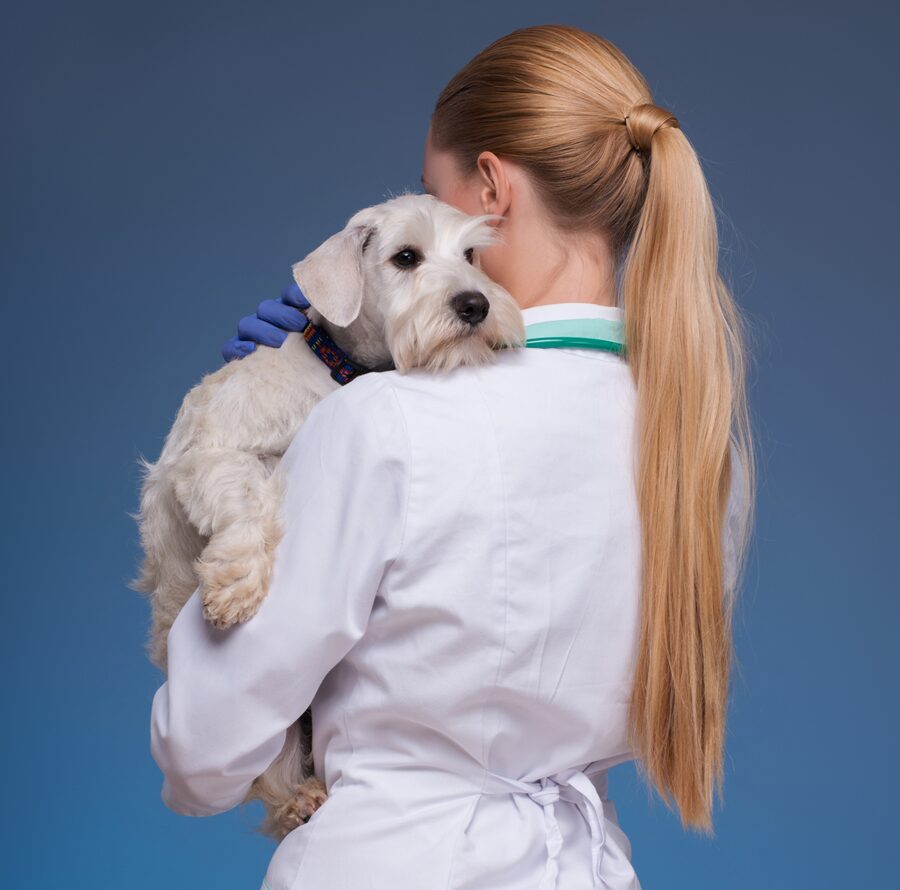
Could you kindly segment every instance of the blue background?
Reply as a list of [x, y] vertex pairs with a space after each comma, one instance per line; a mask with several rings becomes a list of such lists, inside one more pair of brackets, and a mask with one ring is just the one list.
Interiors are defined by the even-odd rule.
[[6, 10], [0, 38], [3, 93], [2, 194], [4, 588], [9, 611], [2, 650], [4, 803], [0, 884], [33, 888], [258, 888], [274, 844], [253, 833], [259, 806], [198, 820], [170, 813], [159, 799], [161, 776], [149, 753], [149, 708], [161, 678], [143, 657], [148, 607], [127, 585], [137, 566], [137, 454], [155, 459], [185, 391], [222, 362], [218, 351], [243, 316], [290, 281], [290, 267], [361, 207], [418, 185], [427, 120], [440, 89], [458, 68], [493, 39], [524, 25], [561, 21], [579, 25], [613, 40], [648, 77], [658, 103], [673, 110], [701, 156], [722, 219], [722, 262], [754, 329], [753, 408], [762, 457], [756, 538], [736, 626], [738, 660], [730, 718], [725, 803], [716, 809], [716, 839], [683, 832], [677, 818], [637, 780], [632, 763], [613, 771], [611, 786], [644, 888], [828, 888], [896, 886], [898, 616], [896, 287], [898, 168], [896, 13], [877, 3], [673, 3], [502, 2], [311, 4], [310, 3], [92, 2], [19, 4]]

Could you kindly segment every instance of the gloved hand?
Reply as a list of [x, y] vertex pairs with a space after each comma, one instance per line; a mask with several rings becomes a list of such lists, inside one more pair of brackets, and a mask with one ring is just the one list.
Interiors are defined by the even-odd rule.
[[221, 348], [221, 353], [226, 363], [252, 353], [259, 344], [279, 348], [289, 332], [303, 330], [308, 322], [308, 318], [301, 310], [308, 308], [310, 304], [296, 283], [291, 283], [281, 294], [280, 298], [263, 300], [258, 306], [255, 315], [249, 315], [241, 318], [238, 324], [238, 334], [227, 341]]

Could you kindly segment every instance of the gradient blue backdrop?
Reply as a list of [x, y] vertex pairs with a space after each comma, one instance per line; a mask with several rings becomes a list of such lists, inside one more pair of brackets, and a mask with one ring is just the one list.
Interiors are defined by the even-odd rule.
[[174, 815], [159, 800], [161, 776], [149, 754], [148, 717], [159, 676], [142, 655], [149, 609], [126, 585], [137, 567], [137, 456], [155, 458], [185, 391], [221, 363], [219, 349], [242, 317], [289, 282], [289, 268], [361, 207], [418, 184], [427, 118], [446, 79], [489, 42], [519, 26], [550, 22], [578, 24], [614, 40], [648, 77], [659, 103], [673, 110], [700, 154], [722, 217], [722, 261], [754, 328], [756, 343], [751, 395], [762, 456], [757, 533], [736, 629], [739, 662], [730, 719], [725, 796], [714, 840], [683, 832], [677, 818], [639, 783], [631, 763], [615, 770], [610, 782], [644, 889], [896, 887], [898, 606], [896, 290], [897, 216], [896, 14], [879, 3], [699, 3], [499, 2], [315, 4], [311, 3], [90, 2], [19, 4], [5, 11], [0, 47], [3, 93], [2, 194], [4, 589], [8, 608], [2, 652], [4, 813], [0, 885], [33, 888], [258, 888], [274, 845], [254, 833], [259, 805], [204, 820]]

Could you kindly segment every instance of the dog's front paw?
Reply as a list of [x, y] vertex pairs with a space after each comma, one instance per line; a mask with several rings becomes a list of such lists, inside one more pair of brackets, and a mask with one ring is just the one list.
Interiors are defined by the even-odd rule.
[[253, 558], [221, 560], [206, 557], [197, 561], [195, 568], [201, 581], [204, 618], [219, 630], [248, 620], [257, 612], [266, 595], [272, 569], [272, 561], [266, 554]]
[[274, 821], [278, 830], [278, 834], [283, 837], [295, 828], [308, 821], [311, 817], [327, 799], [327, 791], [323, 783], [313, 775], [303, 783], [296, 787], [294, 796], [274, 812]]

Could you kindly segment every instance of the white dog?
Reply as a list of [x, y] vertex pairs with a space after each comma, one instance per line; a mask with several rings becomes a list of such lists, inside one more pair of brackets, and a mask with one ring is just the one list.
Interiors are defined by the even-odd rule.
[[[281, 538], [279, 461], [312, 407], [331, 391], [361, 372], [418, 367], [440, 372], [460, 365], [491, 362], [497, 348], [524, 345], [523, 315], [510, 295], [481, 271], [474, 251], [497, 241], [498, 231], [487, 223], [492, 215], [468, 216], [429, 195], [406, 193], [353, 214], [345, 227], [292, 267], [294, 279], [309, 302], [307, 330], [289, 334], [280, 348], [262, 348], [205, 376], [185, 397], [155, 465], [140, 457], [143, 474], [138, 520], [145, 560], [131, 587], [150, 596], [153, 623], [146, 646], [149, 659], [165, 672], [167, 634], [177, 614], [199, 584], [205, 618], [220, 628], [250, 619], [268, 592], [275, 550]], [[323, 784], [313, 776], [309, 709], [289, 731], [282, 753], [263, 776], [256, 779], [245, 801], [261, 799], [267, 812], [262, 831], [279, 839], [309, 817], [327, 796]]]

